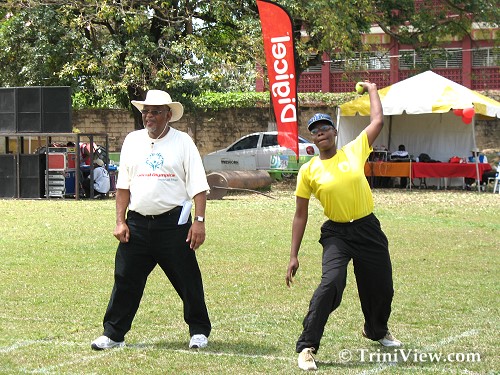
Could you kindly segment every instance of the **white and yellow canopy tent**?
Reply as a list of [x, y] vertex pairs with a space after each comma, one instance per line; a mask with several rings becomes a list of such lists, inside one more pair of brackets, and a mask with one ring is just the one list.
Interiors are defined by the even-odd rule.
[[[476, 147], [474, 124], [476, 119], [491, 119], [500, 118], [500, 103], [441, 76], [431, 71], [427, 71], [387, 87], [378, 90], [382, 102], [385, 126], [372, 146], [383, 146], [391, 151], [397, 151], [399, 144], [404, 144], [408, 152], [416, 157], [421, 153], [427, 153], [432, 159], [447, 162], [452, 156], [467, 157], [471, 155], [471, 150]], [[366, 126], [369, 122], [368, 118], [370, 110], [368, 94], [339, 106], [337, 115], [338, 125], [338, 147], [341, 147], [355, 138]], [[472, 118], [467, 120], [460, 115], [455, 115], [456, 110], [462, 110], [468, 108], [474, 108], [475, 113]]]

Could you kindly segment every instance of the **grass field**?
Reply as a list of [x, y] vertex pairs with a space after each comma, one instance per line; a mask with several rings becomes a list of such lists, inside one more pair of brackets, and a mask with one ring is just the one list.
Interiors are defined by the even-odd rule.
[[[117, 243], [112, 234], [114, 226], [114, 201], [32, 200], [0, 200], [0, 374], [290, 374], [303, 372], [296, 367], [295, 343], [311, 296], [320, 279], [321, 249], [317, 241], [323, 214], [317, 201], [311, 201], [310, 218], [299, 257], [301, 264], [292, 289], [287, 289], [284, 282], [289, 253], [291, 221], [294, 211], [293, 190], [283, 185], [275, 185], [270, 193], [274, 199], [261, 195], [230, 195], [219, 201], [209, 201], [207, 208], [207, 240], [198, 252], [213, 329], [209, 345], [205, 350], [187, 350], [189, 335], [183, 319], [180, 300], [159, 268], [153, 270], [132, 329], [126, 337], [127, 348], [100, 352], [90, 350], [90, 342], [102, 333], [102, 319], [112, 287], [114, 255]], [[487, 193], [452, 191], [422, 191], [374, 190], [376, 212], [389, 239], [393, 264], [395, 291], [390, 327], [395, 336], [404, 342], [404, 351], [397, 353], [365, 339], [360, 334], [363, 322], [351, 264], [342, 305], [330, 316], [318, 355], [319, 373], [340, 374], [498, 374], [500, 370], [499, 347], [499, 306], [500, 196]]]

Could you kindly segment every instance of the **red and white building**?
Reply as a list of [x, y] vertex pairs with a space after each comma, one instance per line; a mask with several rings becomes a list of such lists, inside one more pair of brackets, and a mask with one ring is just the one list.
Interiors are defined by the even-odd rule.
[[[376, 83], [378, 87], [382, 88], [405, 79], [421, 71], [422, 62], [425, 58], [418, 55], [413, 46], [400, 44], [397, 40], [386, 34], [378, 27], [373, 27], [370, 33], [362, 36], [365, 44], [371, 46], [371, 52], [358, 52], [354, 58], [347, 60], [333, 60], [325, 52], [321, 57], [322, 63], [307, 68], [300, 76], [298, 84], [298, 92], [353, 92], [353, 83], [362, 79], [368, 79]], [[440, 50], [431, 51], [432, 71], [473, 90], [483, 91], [488, 90], [500, 90], [500, 49], [494, 45], [500, 31], [499, 27], [493, 27], [483, 24], [473, 24], [471, 33], [462, 39], [452, 37], [442, 42]], [[256, 91], [264, 91], [264, 81], [260, 78], [256, 84]]]

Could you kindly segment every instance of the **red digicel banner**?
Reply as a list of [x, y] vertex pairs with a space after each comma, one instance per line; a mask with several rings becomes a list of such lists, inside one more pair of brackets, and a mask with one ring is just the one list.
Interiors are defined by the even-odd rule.
[[271, 96], [277, 124], [278, 136], [278, 143], [282, 146], [293, 150], [298, 158], [299, 154], [298, 147], [297, 96], [296, 86], [295, 53], [291, 19], [287, 11], [276, 3], [265, 0], [257, 0], [257, 4], [261, 23]]

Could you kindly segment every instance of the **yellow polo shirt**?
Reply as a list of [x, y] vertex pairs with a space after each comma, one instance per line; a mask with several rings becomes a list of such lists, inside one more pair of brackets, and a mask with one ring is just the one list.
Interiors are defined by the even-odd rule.
[[333, 157], [327, 160], [321, 160], [317, 155], [300, 168], [297, 178], [297, 183], [295, 195], [309, 200], [312, 194], [319, 200], [324, 210], [324, 214], [331, 220], [337, 222], [348, 222], [362, 218], [372, 213], [374, 207], [372, 193], [364, 172], [364, 167], [367, 159], [372, 150], [368, 143], [367, 133], [363, 130], [357, 138], [337, 151]]

